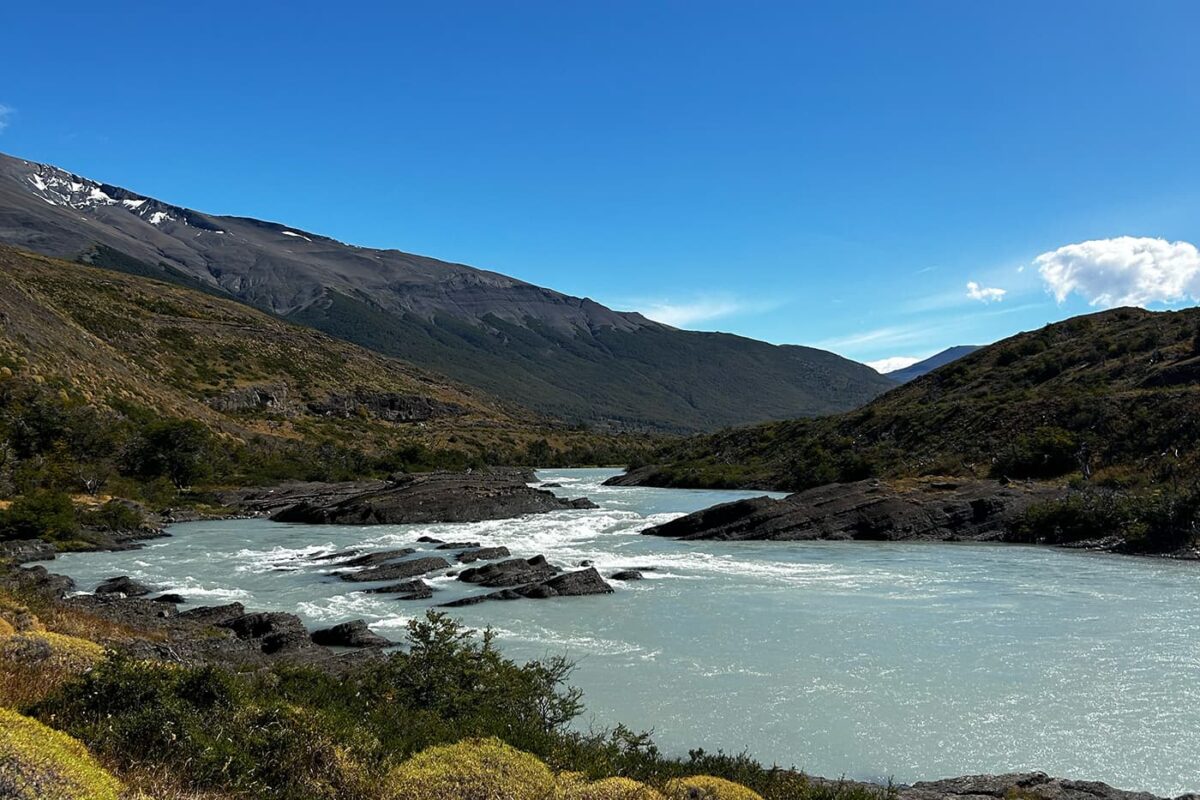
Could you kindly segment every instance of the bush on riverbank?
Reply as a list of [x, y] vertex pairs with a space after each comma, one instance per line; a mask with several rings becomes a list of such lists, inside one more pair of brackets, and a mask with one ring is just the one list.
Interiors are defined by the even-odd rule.
[[[762, 766], [747, 757], [694, 752], [685, 760], [663, 758], [647, 737], [624, 729], [587, 735], [567, 727], [582, 711], [579, 694], [565, 684], [571, 666], [558, 658], [521, 665], [500, 656], [489, 634], [475, 635], [446, 617], [434, 613], [410, 626], [407, 650], [342, 677], [309, 668], [280, 667], [254, 674], [235, 674], [218, 668], [171, 665], [112, 656], [29, 707], [30, 713], [81, 740], [123, 776], [168, 775], [181, 792], [214, 792], [236, 797], [287, 800], [375, 800], [408, 797], [439, 780], [459, 781], [467, 764], [492, 773], [502, 764], [514, 778], [552, 791], [545, 800], [656, 800], [670, 780], [705, 774], [742, 784], [766, 800], [881, 800], [888, 792], [854, 788], [832, 791], [811, 784], [800, 774]], [[466, 793], [434, 796], [475, 800], [492, 796]]]
[[1093, 486], [1074, 491], [1062, 498], [1033, 505], [1011, 526], [1009, 540], [1030, 543], [1066, 544], [1111, 538], [1121, 540], [1121, 550], [1133, 553], [1156, 553], [1173, 552], [1196, 543], [1200, 534], [1200, 481], [1190, 486], [1163, 488], [1155, 490], [1125, 491]]

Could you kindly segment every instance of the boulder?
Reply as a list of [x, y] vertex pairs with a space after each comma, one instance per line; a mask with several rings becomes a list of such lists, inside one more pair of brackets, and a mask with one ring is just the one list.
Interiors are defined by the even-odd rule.
[[529, 559], [513, 559], [489, 564], [479, 567], [465, 569], [457, 576], [457, 580], [493, 588], [508, 587], [545, 580], [557, 574], [559, 570], [548, 563], [544, 556], [539, 555]]
[[179, 605], [186, 602], [183, 596], [176, 593], [165, 593], [157, 597], [151, 599], [156, 602]]
[[476, 548], [481, 548], [481, 542], [441, 542], [434, 549], [441, 550], [464, 550]]
[[109, 594], [121, 594], [127, 597], [140, 597], [150, 594], [153, 590], [144, 584], [127, 576], [120, 576], [107, 579], [96, 588], [94, 593], [98, 595]]
[[612, 574], [610, 577], [612, 580], [625, 581], [630, 581], [641, 580], [645, 577], [641, 571], [634, 569], [630, 569], [628, 570], [622, 570]]
[[384, 647], [392, 645], [391, 641], [371, 631], [364, 620], [357, 619], [313, 632], [310, 637], [313, 642], [319, 645], [357, 648], [370, 647]]
[[49, 572], [44, 566], [39, 565], [31, 567], [19, 567], [8, 572], [0, 582], [0, 586], [53, 599], [61, 599], [76, 588], [74, 580], [67, 576]]
[[367, 593], [378, 594], [395, 594], [400, 600], [417, 600], [430, 599], [433, 594], [432, 587], [419, 579], [366, 590]]
[[502, 546], [482, 548], [477, 546], [477, 549], [469, 550], [458, 555], [456, 560], [460, 563], [471, 563], [481, 560], [487, 561], [506, 558], [512, 555], [507, 547]]
[[298, 649], [311, 644], [310, 635], [300, 619], [296, 615], [280, 612], [257, 612], [239, 616], [217, 624], [217, 626], [230, 629], [239, 639], [256, 641], [263, 653], [271, 654]]
[[0, 562], [6, 561], [17, 564], [54, 559], [56, 555], [56, 549], [54, 545], [41, 539], [21, 539], [0, 542]]
[[178, 619], [187, 620], [200, 624], [214, 625], [219, 626], [245, 615], [246, 611], [242, 603], [234, 602], [229, 604], [217, 606], [202, 606], [179, 613]]
[[400, 580], [417, 576], [439, 569], [447, 568], [451, 565], [443, 557], [425, 557], [391, 562], [372, 567], [356, 572], [337, 573], [342, 580], [354, 582], [361, 582], [395, 580]]
[[608, 585], [594, 568], [588, 568], [579, 571], [564, 573], [538, 583], [517, 588], [515, 591], [523, 597], [538, 598], [580, 596], [613, 593], [613, 588]]
[[441, 604], [444, 607], [463, 607], [491, 600], [544, 599], [556, 597], [580, 596], [613, 593], [613, 588], [608, 585], [593, 567], [579, 571], [559, 574], [537, 582], [472, 596]]
[[412, 548], [400, 548], [396, 549], [374, 552], [347, 558], [334, 564], [338, 567], [372, 567], [411, 555], [417, 551]]

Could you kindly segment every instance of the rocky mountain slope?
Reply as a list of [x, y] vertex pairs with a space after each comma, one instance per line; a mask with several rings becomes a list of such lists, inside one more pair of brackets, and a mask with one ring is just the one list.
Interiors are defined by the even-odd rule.
[[1123, 308], [1073, 318], [987, 346], [889, 392], [859, 410], [819, 420], [798, 420], [731, 430], [674, 444], [659, 455], [662, 463], [633, 471], [622, 481], [660, 485], [750, 487], [798, 490], [835, 482], [852, 482], [865, 478], [933, 475], [990, 476], [1002, 479], [1063, 479], [1074, 475], [1099, 484], [1151, 483], [1172, 486], [1195, 473], [1200, 431], [1200, 309], [1160, 312]]
[[727, 425], [838, 412], [859, 406], [893, 384], [868, 368], [825, 351], [795, 346], [776, 346], [731, 335], [678, 330], [631, 313], [613, 311], [589, 299], [572, 297], [491, 272], [396, 251], [355, 247], [313, 233], [255, 219], [205, 214], [71, 174], [58, 168], [0, 155], [0, 241], [47, 255], [173, 281], [242, 302], [444, 374], [496, 396], [563, 419], [614, 427], [700, 432]]
[[[216, 436], [243, 442], [254, 437], [276, 442], [331, 443], [370, 454], [404, 448], [446, 448], [472, 455], [513, 453], [530, 442], [585, 445], [605, 437], [575, 430], [394, 359], [247, 307], [242, 303], [178, 286], [0, 247], [0, 405], [17, 428], [0, 432], [21, 438], [15, 450], [36, 452], [42, 444], [31, 440], [30, 426], [47, 428], [35, 438], [59, 439], [81, 413], [98, 415], [99, 435], [112, 428], [102, 420], [166, 418], [197, 421]], [[90, 457], [106, 449], [101, 443], [80, 442], [81, 454]], [[11, 460], [0, 456], [0, 474]]]
[[900, 383], [906, 383], [935, 369], [956, 360], [973, 352], [980, 347], [973, 345], [959, 345], [944, 350], [928, 358], [904, 368], [887, 372], [886, 376]]

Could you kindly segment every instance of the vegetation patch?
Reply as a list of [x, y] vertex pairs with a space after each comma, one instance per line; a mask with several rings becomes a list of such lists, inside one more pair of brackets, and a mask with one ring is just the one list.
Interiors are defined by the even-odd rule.
[[0, 796], [14, 800], [118, 800], [123, 788], [117, 779], [102, 768], [79, 742], [67, 735], [8, 709], [0, 708]]

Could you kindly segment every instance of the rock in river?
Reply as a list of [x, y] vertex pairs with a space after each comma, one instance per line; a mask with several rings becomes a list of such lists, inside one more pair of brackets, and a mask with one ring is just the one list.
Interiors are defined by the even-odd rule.
[[506, 518], [565, 509], [595, 507], [585, 498], [570, 500], [560, 498], [549, 492], [527, 486], [525, 473], [509, 470], [491, 470], [468, 473], [441, 472], [398, 476], [383, 486], [372, 484], [360, 493], [319, 495], [311, 492], [307, 498], [281, 508], [271, 516], [275, 521], [326, 524], [420, 524], [450, 522], [472, 522]]
[[508, 558], [511, 554], [508, 548], [503, 546], [491, 547], [477, 547], [459, 554], [456, 559], [460, 563], [470, 563], [481, 560], [487, 561], [504, 558]]
[[449, 562], [439, 557], [424, 557], [420, 558], [391, 562], [372, 567], [356, 572], [337, 573], [340, 578], [347, 581], [356, 582], [399, 580], [410, 578], [450, 566]]
[[95, 590], [95, 594], [122, 594], [128, 597], [140, 597], [151, 593], [152, 589], [144, 584], [127, 576], [121, 576], [105, 579]]
[[864, 540], [887, 541], [914, 540], [1003, 540], [1009, 523], [1033, 503], [1060, 495], [1061, 489], [1037, 485], [1005, 484], [987, 480], [952, 482], [928, 480], [894, 485], [880, 480], [866, 480], [853, 483], [831, 484], [799, 492], [782, 499], [753, 498], [717, 505], [645, 530], [644, 534], [689, 539], [746, 540]]
[[463, 570], [457, 577], [459, 581], [474, 583], [491, 588], [505, 587], [542, 581], [558, 574], [559, 569], [548, 563], [544, 556], [540, 555], [527, 559], [517, 558]]
[[488, 600], [540, 599], [613, 593], [613, 590], [593, 567], [582, 570], [554, 575], [546, 579], [493, 592], [468, 597], [442, 604], [445, 607], [460, 607], [484, 602]]

